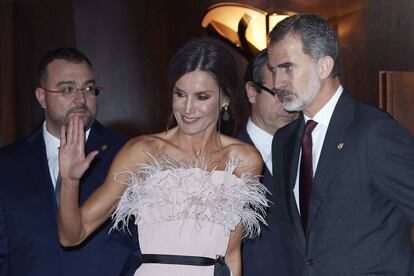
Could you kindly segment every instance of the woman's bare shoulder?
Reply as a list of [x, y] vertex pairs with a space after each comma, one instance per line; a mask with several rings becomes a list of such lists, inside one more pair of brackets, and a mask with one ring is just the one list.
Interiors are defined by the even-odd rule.
[[244, 165], [237, 171], [242, 172], [247, 171], [251, 171], [255, 173], [260, 174], [262, 169], [263, 163], [262, 159], [260, 154], [255, 147], [251, 145], [234, 138], [227, 136], [223, 135], [222, 140], [225, 148], [229, 157], [230, 158], [235, 157], [239, 159]]
[[162, 152], [162, 149], [167, 141], [163, 137], [163, 133], [157, 133], [151, 134], [141, 135], [133, 138], [128, 141], [122, 148], [118, 154], [118, 157], [130, 163], [145, 163], [151, 160], [151, 155], [155, 156], [161, 152]]
[[252, 156], [257, 155], [260, 159], [260, 155], [259, 153], [255, 147], [249, 144], [235, 138], [223, 135], [222, 136], [223, 146], [228, 149], [231, 153], [237, 153], [240, 157], [243, 156]]

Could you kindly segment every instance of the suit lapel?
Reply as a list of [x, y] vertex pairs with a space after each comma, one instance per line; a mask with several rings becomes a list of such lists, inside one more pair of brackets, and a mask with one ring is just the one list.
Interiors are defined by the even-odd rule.
[[272, 198], [276, 196], [277, 195], [277, 191], [273, 182], [273, 177], [269, 170], [265, 164], [263, 164], [262, 177], [262, 182], [270, 192]]
[[[261, 181], [269, 190], [272, 196], [272, 199], [277, 193], [277, 192], [275, 188], [276, 185], [273, 184], [273, 177], [271, 173], [264, 162], [263, 163], [263, 167], [261, 175]], [[240, 139], [242, 141], [251, 145], [255, 147], [254, 143], [251, 139], [247, 131], [246, 127], [244, 127], [237, 133], [236, 138]]]
[[[35, 188], [36, 192], [35, 194], [45, 207], [45, 211], [51, 213], [49, 217], [55, 218], [57, 213], [57, 205], [55, 197], [53, 185], [50, 174], [47, 158], [45, 145], [42, 132], [42, 128], [26, 140], [28, 147], [22, 155], [25, 171], [30, 176], [26, 178], [31, 180]], [[56, 224], [54, 221], [53, 223], [54, 227]]]
[[[52, 181], [50, 175], [46, 152], [46, 148], [42, 132], [42, 127], [38, 131], [26, 139], [27, 146], [22, 153], [23, 164], [25, 173], [30, 177], [26, 179], [30, 179], [36, 191], [35, 195], [45, 208], [45, 212], [50, 212], [50, 217], [56, 218], [57, 212], [57, 205]], [[83, 203], [96, 188], [94, 184], [98, 174], [103, 170], [98, 169], [104, 165], [102, 161], [107, 153], [107, 151], [103, 151], [93, 162], [81, 181], [80, 191], [80, 199]], [[85, 152], [89, 153], [94, 150], [100, 148], [104, 145], [108, 145], [105, 140], [103, 132], [103, 127], [97, 122], [95, 122], [92, 128], [86, 145]], [[52, 225], [56, 225], [55, 220]]]
[[294, 129], [289, 139], [286, 144], [287, 150], [285, 151], [285, 155], [284, 159], [289, 169], [287, 172], [287, 178], [286, 180], [288, 184], [291, 191], [294, 189], [296, 180], [298, 167], [299, 157], [301, 146], [301, 137], [303, 133], [304, 129], [304, 120], [302, 115], [295, 122], [296, 126], [294, 126]]
[[244, 127], [237, 133], [236, 138], [237, 138], [244, 142], [254, 146], [254, 144], [249, 135], [247, 131], [246, 125], [245, 127]]
[[308, 223], [308, 231], [311, 231], [312, 224], [322, 202], [326, 195], [327, 188], [328, 188], [337, 165], [342, 156], [343, 151], [339, 148], [338, 150], [338, 145], [342, 143], [346, 144], [345, 137], [346, 127], [352, 122], [355, 103], [353, 99], [348, 95], [344, 91], [339, 100], [335, 108], [330, 121], [323, 145], [318, 164], [315, 174], [310, 203]]
[[[97, 122], [95, 122], [91, 128], [90, 134], [88, 138], [87, 142], [85, 146], [85, 153], [88, 154], [94, 150], [96, 150], [100, 149], [103, 145], [108, 145], [105, 143], [105, 139], [104, 139], [102, 134], [102, 130], [99, 126]], [[103, 151], [102, 155], [104, 153]]]
[[283, 160], [285, 164], [284, 169], [285, 167], [285, 176], [284, 181], [285, 185], [282, 185], [287, 189], [283, 192], [286, 200], [288, 214], [287, 215], [290, 221], [292, 228], [292, 233], [294, 233], [296, 245], [301, 253], [305, 247], [305, 238], [303, 228], [301, 222], [300, 216], [298, 211], [296, 201], [293, 190], [295, 185], [297, 174], [299, 156], [301, 145], [301, 136], [303, 132], [304, 128], [304, 120], [301, 115], [297, 120], [291, 123], [291, 132], [285, 144], [284, 155]]
[[[98, 156], [94, 159], [89, 168], [85, 173], [81, 180], [80, 193], [79, 195], [81, 204], [88, 198], [101, 183], [97, 180], [102, 178], [101, 173], [106, 171], [100, 168], [105, 165], [103, 161], [106, 154], [108, 154], [108, 150], [104, 150], [98, 154]], [[85, 146], [85, 153], [86, 155], [95, 150], [102, 150], [103, 147], [108, 147], [109, 145], [108, 141], [105, 140], [105, 136], [102, 132], [103, 128], [96, 120], [91, 128], [91, 130], [87, 142]]]

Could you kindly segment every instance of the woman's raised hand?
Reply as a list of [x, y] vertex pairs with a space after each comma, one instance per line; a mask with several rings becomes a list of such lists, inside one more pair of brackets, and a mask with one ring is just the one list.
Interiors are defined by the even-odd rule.
[[71, 117], [67, 128], [64, 126], [61, 127], [59, 154], [59, 173], [62, 180], [78, 181], [89, 167], [94, 158], [98, 154], [97, 150], [93, 151], [86, 156], [85, 155], [85, 140], [84, 121], [77, 116]]

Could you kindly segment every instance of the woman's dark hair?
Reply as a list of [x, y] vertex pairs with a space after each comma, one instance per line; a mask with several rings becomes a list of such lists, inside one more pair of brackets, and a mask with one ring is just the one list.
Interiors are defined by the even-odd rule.
[[[234, 116], [237, 105], [237, 101], [239, 88], [239, 83], [237, 65], [233, 56], [226, 47], [211, 39], [199, 39], [192, 40], [179, 49], [170, 61], [169, 69], [168, 84], [170, 91], [172, 91], [177, 81], [185, 74], [198, 70], [206, 72], [212, 76], [216, 80], [221, 92], [229, 99], [229, 110], [231, 114], [231, 120], [228, 122], [219, 122], [220, 130], [226, 133], [232, 132], [237, 122], [236, 116]], [[170, 118], [169, 126], [171, 125], [173, 118]]]

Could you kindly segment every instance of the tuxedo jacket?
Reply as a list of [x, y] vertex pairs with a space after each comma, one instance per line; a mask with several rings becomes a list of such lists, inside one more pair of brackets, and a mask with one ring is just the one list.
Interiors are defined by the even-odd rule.
[[[279, 220], [274, 209], [278, 207], [278, 203], [273, 199], [276, 192], [275, 185], [272, 175], [266, 166], [266, 164], [263, 164], [263, 168], [261, 181], [267, 188], [272, 193], [268, 195], [268, 199], [271, 201], [270, 206], [266, 211], [266, 218], [267, 226], [261, 224], [261, 235], [253, 239], [245, 239], [242, 246], [243, 268], [243, 276], [275, 276], [287, 276], [286, 263], [282, 246], [282, 239], [279, 227]], [[236, 137], [244, 142], [254, 146], [253, 142], [249, 136], [245, 127], [236, 134]]]
[[[42, 128], [28, 138], [5, 147], [0, 150], [0, 275], [15, 276], [60, 276], [125, 275], [131, 266], [131, 272], [140, 260], [135, 228], [131, 226], [132, 234], [116, 231], [109, 232], [111, 225], [109, 220], [105, 223], [83, 243], [75, 248], [65, 249], [61, 247], [58, 239], [56, 218], [57, 214], [57, 204], [49, 171]], [[104, 181], [112, 160], [119, 149], [128, 139], [105, 128], [97, 122], [93, 123], [86, 146], [86, 154], [104, 145], [108, 147], [93, 162], [88, 170], [81, 180], [80, 189], [80, 202], [83, 203], [100, 184]]]
[[304, 120], [302, 116], [277, 132], [272, 146], [274, 167], [277, 174], [276, 182], [280, 198], [275, 200], [281, 203], [280, 215], [283, 220], [281, 227], [287, 253], [289, 275], [323, 276], [392, 275], [414, 275], [413, 252], [410, 239], [410, 228], [414, 221], [414, 140], [410, 133], [388, 115], [376, 108], [357, 101], [344, 91], [336, 105], [328, 128], [314, 177], [309, 209], [307, 230], [308, 236], [305, 238], [293, 191], [297, 174], [301, 140], [304, 129]]

